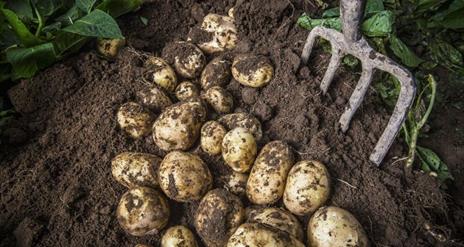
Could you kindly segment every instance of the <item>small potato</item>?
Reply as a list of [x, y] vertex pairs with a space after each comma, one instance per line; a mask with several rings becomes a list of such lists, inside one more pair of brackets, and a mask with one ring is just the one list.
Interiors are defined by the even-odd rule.
[[311, 246], [325, 247], [344, 246], [350, 246], [365, 247], [369, 246], [369, 241], [363, 228], [356, 218], [349, 212], [341, 208], [331, 206], [319, 208], [313, 215], [308, 223], [307, 234], [308, 244]]
[[195, 237], [192, 232], [191, 230], [186, 227], [181, 225], [177, 225], [177, 226], [170, 227], [164, 234], [161, 241], [161, 247], [198, 247]]
[[235, 172], [232, 171], [231, 173], [226, 175], [222, 177], [222, 181], [224, 181], [224, 187], [229, 191], [235, 194], [240, 196], [244, 196], [246, 193], [246, 185], [248, 178], [248, 174]]
[[210, 61], [206, 66], [201, 75], [200, 84], [201, 82], [201, 86], [205, 91], [211, 87], [216, 86], [224, 86], [230, 81], [231, 73], [230, 69], [231, 63], [227, 60], [221, 57], [217, 57]]
[[216, 155], [221, 153], [221, 147], [223, 139], [227, 131], [226, 130], [219, 122], [215, 121], [208, 121], [202, 126], [201, 131], [201, 138], [200, 136], [201, 147], [203, 151], [211, 155]]
[[227, 244], [227, 247], [304, 247], [304, 244], [299, 241], [288, 233], [266, 225], [258, 223], [245, 223], [240, 226], [230, 238]]
[[132, 138], [137, 139], [149, 134], [150, 132], [150, 127], [154, 120], [153, 114], [140, 105], [134, 102], [127, 102], [122, 105], [118, 110], [117, 115], [117, 120], [119, 125], [121, 129], [128, 133]]
[[223, 189], [214, 189], [206, 194], [204, 198], [201, 201], [195, 215], [195, 227], [198, 233], [208, 247], [221, 247], [225, 245], [229, 237], [244, 220], [245, 218], [245, 211], [239, 198]]
[[324, 165], [317, 161], [311, 161], [305, 160], [296, 163], [291, 169], [287, 177], [283, 200], [285, 207], [295, 214], [300, 215], [311, 214], [324, 204], [327, 200], [330, 194], [330, 177], [328, 171]]
[[235, 80], [236, 80], [243, 85], [257, 88], [258, 87], [262, 87], [266, 85], [272, 79], [274, 71], [273, 67], [269, 60], [265, 57], [261, 56], [250, 55], [240, 55], [236, 56], [233, 62], [232, 67], [232, 74]]
[[233, 109], [233, 98], [231, 94], [226, 90], [218, 86], [214, 86], [214, 87], [209, 88], [203, 96], [203, 97], [207, 103], [208, 102], [215, 111], [220, 114], [223, 113], [228, 113], [232, 111]]
[[160, 186], [164, 193], [171, 199], [181, 202], [187, 202], [201, 199], [204, 194], [212, 187], [212, 176], [207, 166], [199, 156], [189, 153], [177, 151], [174, 151], [167, 154], [162, 161], [158, 171], [158, 175]]
[[170, 92], [173, 92], [177, 85], [177, 79], [176, 75], [174, 71], [171, 67], [164, 59], [157, 57], [149, 57], [145, 62], [145, 66], [147, 69], [147, 75], [150, 80], [162, 88]]
[[168, 222], [170, 214], [169, 206], [164, 196], [156, 190], [146, 187], [136, 187], [126, 192], [122, 197], [117, 208], [117, 218], [122, 228], [128, 233], [134, 236], [141, 236], [153, 234], [157, 234], [161, 229], [165, 227]]
[[153, 87], [149, 87], [145, 88], [137, 93], [137, 98], [140, 103], [149, 109], [155, 112], [161, 112], [167, 107], [173, 104], [169, 96], [156, 86], [151, 86]]
[[115, 157], [112, 161], [112, 174], [115, 179], [120, 183], [128, 188], [133, 188], [139, 186], [143, 186], [155, 188], [159, 186], [156, 172], [161, 162], [161, 158], [155, 155], [145, 153], [123, 152]]
[[244, 113], [231, 113], [233, 114], [229, 114], [219, 117], [218, 121], [226, 127], [226, 129], [230, 130], [235, 128], [240, 127], [247, 129], [255, 138], [258, 142], [262, 137], [262, 131], [261, 124], [257, 118], [250, 114]]
[[162, 113], [160, 115], [153, 125], [153, 136], [155, 144], [164, 151], [179, 150], [187, 150], [193, 145], [199, 136], [201, 127], [206, 118], [206, 110], [202, 103], [198, 101], [190, 101], [188, 102], [182, 102], [169, 107]]
[[237, 36], [237, 29], [234, 22], [233, 18], [229, 16], [224, 16], [210, 13], [204, 17], [203, 22], [200, 29], [209, 34], [210, 38], [209, 40], [205, 40], [201, 39], [197, 42], [200, 48], [207, 53], [211, 53], [220, 52], [231, 49], [235, 48], [238, 39]]
[[183, 77], [188, 79], [192, 79], [198, 77], [201, 73], [203, 69], [206, 64], [206, 59], [202, 51], [195, 45], [189, 42], [180, 41], [169, 43], [163, 50], [163, 55], [169, 63], [173, 64], [175, 69], [177, 73]]
[[151, 247], [151, 246], [143, 244], [139, 244], [135, 245], [135, 247]]
[[300, 241], [303, 241], [304, 235], [302, 227], [297, 218], [287, 211], [283, 209], [279, 208], [262, 208], [260, 209], [255, 209], [250, 211], [247, 221], [253, 223], [262, 223], [288, 233]]
[[257, 145], [255, 140], [253, 136], [247, 129], [243, 128], [235, 128], [227, 133], [223, 138], [222, 147], [222, 155], [224, 160], [233, 170], [237, 172], [244, 173], [248, 171], [253, 163], [257, 153]]
[[125, 39], [98, 39], [97, 42], [97, 49], [100, 54], [107, 58], [112, 59], [116, 58], [121, 48], [124, 47], [125, 43]]
[[282, 196], [284, 192], [286, 178], [288, 173], [294, 162], [294, 157], [290, 147], [285, 143], [281, 141], [271, 141], [263, 147], [255, 161], [255, 162], [249, 176], [247, 184], [247, 197], [252, 203], [261, 205], [264, 204], [272, 204], [278, 201]]
[[192, 82], [188, 81], [184, 81], [178, 85], [175, 91], [176, 98], [180, 101], [187, 101], [188, 99], [197, 98], [199, 97], [200, 93], [197, 87]]

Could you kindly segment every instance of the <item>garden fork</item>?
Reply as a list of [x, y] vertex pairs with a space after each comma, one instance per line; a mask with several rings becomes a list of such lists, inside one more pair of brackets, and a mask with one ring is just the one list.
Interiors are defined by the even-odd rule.
[[370, 156], [370, 160], [377, 165], [379, 165], [387, 153], [402, 125], [415, 96], [416, 87], [414, 78], [409, 71], [395, 62], [391, 59], [375, 51], [367, 42], [361, 34], [359, 30], [359, 25], [362, 20], [364, 5], [362, 0], [341, 0], [340, 4], [342, 27], [343, 34], [335, 30], [319, 26], [314, 28], [308, 36], [302, 52], [301, 59], [302, 64], [306, 64], [307, 62], [316, 38], [320, 37], [330, 42], [332, 49], [332, 55], [326, 72], [322, 80], [320, 87], [323, 93], [325, 94], [344, 55], [350, 54], [356, 57], [361, 61], [362, 67], [361, 75], [347, 106], [339, 121], [342, 131], [346, 132], [349, 127], [349, 124], [354, 114], [360, 105], [372, 80], [374, 70], [377, 69], [384, 71], [394, 76], [399, 80], [401, 87], [398, 99], [389, 121], [384, 131]]

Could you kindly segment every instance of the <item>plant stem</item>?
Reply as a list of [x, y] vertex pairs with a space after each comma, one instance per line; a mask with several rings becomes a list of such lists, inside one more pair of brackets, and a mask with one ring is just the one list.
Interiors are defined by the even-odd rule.
[[36, 16], [37, 14], [38, 22], [38, 26], [36, 30], [35, 34], [36, 38], [37, 36], [38, 38], [41, 33], [41, 31], [43, 27], [44, 23], [43, 24], [43, 19], [41, 15], [35, 5], [33, 4], [34, 9]]

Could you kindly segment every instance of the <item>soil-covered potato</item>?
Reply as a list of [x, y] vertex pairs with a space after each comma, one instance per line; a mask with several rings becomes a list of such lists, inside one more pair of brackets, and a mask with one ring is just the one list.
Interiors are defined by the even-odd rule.
[[262, 131], [261, 124], [257, 118], [250, 114], [246, 113], [231, 113], [233, 114], [229, 114], [219, 117], [218, 121], [226, 127], [226, 129], [230, 130], [239, 127], [247, 129], [255, 138], [258, 142], [262, 137]]
[[170, 92], [174, 91], [177, 85], [177, 78], [175, 73], [171, 66], [163, 59], [159, 57], [152, 56], [148, 58], [145, 62], [145, 67], [147, 70], [147, 76], [149, 80], [153, 82], [162, 88]]
[[102, 55], [107, 58], [112, 59], [116, 58], [121, 48], [124, 47], [125, 43], [125, 39], [98, 39], [97, 42], [97, 51]]
[[230, 238], [227, 244], [227, 247], [304, 247], [304, 244], [299, 241], [288, 233], [266, 225], [258, 223], [245, 223], [240, 226]]
[[221, 178], [224, 183], [224, 187], [229, 191], [235, 194], [240, 196], [244, 196], [246, 193], [246, 185], [248, 178], [248, 174], [244, 173], [241, 173], [232, 171], [230, 174], [225, 175]]
[[197, 98], [198, 98], [200, 94], [199, 90], [195, 84], [189, 81], [184, 81], [178, 85], [175, 91], [176, 98], [180, 101], [186, 101], [190, 99]]
[[207, 193], [200, 203], [196, 212], [194, 224], [198, 233], [208, 247], [221, 247], [225, 245], [230, 236], [245, 219], [245, 210], [239, 198], [235, 195], [223, 189], [214, 189]]
[[203, 96], [201, 97], [205, 99], [205, 101], [209, 103], [209, 104], [217, 113], [222, 114], [231, 112], [233, 109], [234, 104], [232, 95], [226, 90], [218, 86], [213, 86], [208, 89]]
[[200, 83], [202, 88], [206, 90], [214, 86], [224, 86], [230, 81], [231, 75], [230, 66], [231, 68], [231, 63], [226, 59], [222, 57], [216, 57], [207, 64], [201, 75]]
[[214, 121], [209, 121], [204, 124], [201, 128], [201, 134], [200, 141], [202, 150], [207, 153], [211, 155], [216, 155], [221, 153], [221, 148], [223, 139], [227, 131], [226, 130], [219, 122], [212, 120]]
[[163, 50], [163, 55], [169, 63], [173, 64], [174, 67], [177, 73], [183, 77], [188, 79], [192, 79], [200, 76], [203, 69], [206, 64], [206, 58], [201, 50], [195, 45], [189, 42], [178, 41], [169, 43]]
[[201, 199], [204, 194], [212, 187], [212, 176], [207, 166], [199, 156], [186, 152], [174, 151], [167, 154], [162, 161], [158, 171], [158, 175], [160, 186], [164, 193], [171, 199], [181, 202], [187, 202]]
[[160, 115], [153, 125], [153, 136], [155, 144], [160, 148], [167, 151], [174, 150], [187, 150], [193, 145], [199, 136], [201, 127], [206, 118], [206, 110], [202, 103], [198, 101], [190, 101], [188, 102], [182, 102], [169, 107], [162, 113]]
[[311, 246], [325, 247], [342, 246], [352, 246], [365, 247], [369, 246], [369, 242], [365, 232], [358, 220], [349, 212], [341, 208], [330, 206], [328, 207], [323, 207], [317, 210], [308, 222], [307, 233], [308, 244]]
[[161, 240], [161, 247], [196, 247], [198, 246], [194, 235], [190, 229], [186, 227], [181, 225], [176, 225], [178, 226], [169, 227], [171, 228], [167, 229], [163, 236]]
[[139, 186], [143, 186], [155, 188], [159, 186], [158, 180], [156, 172], [161, 162], [161, 158], [157, 156], [152, 154], [131, 152], [124, 152], [117, 155], [112, 161], [112, 174], [116, 181], [129, 188], [131, 188]]
[[152, 113], [139, 104], [134, 102], [127, 102], [122, 105], [118, 110], [117, 115], [117, 120], [120, 127], [123, 130], [127, 133], [133, 138], [137, 139], [149, 134], [151, 130], [150, 127], [154, 120], [154, 117]]
[[156, 86], [152, 86], [142, 89], [141, 91], [137, 92], [137, 99], [142, 105], [155, 112], [161, 112], [167, 107], [173, 104], [169, 96]]
[[228, 132], [224, 137], [222, 143], [222, 155], [224, 160], [234, 171], [244, 173], [248, 171], [252, 165], [257, 153], [257, 145], [255, 140], [253, 136], [247, 129], [238, 127], [240, 128], [235, 128]]
[[151, 247], [151, 246], [143, 244], [136, 244], [135, 247]]
[[304, 160], [296, 163], [291, 169], [288, 174], [283, 199], [283, 201], [287, 209], [288, 209], [293, 213], [299, 215], [311, 214], [326, 202], [330, 194], [330, 177], [328, 171], [324, 165], [317, 161], [312, 161]]
[[256, 159], [248, 179], [246, 193], [247, 191], [247, 196], [250, 201], [255, 204], [271, 204], [277, 202], [282, 196], [284, 192], [286, 178], [288, 173], [294, 162], [294, 157], [290, 147], [285, 143], [281, 141], [272, 141], [264, 146]]
[[303, 229], [297, 218], [288, 211], [280, 208], [262, 208], [258, 209], [254, 209], [249, 212], [247, 222], [256, 223], [262, 223], [288, 233], [300, 241], [303, 241], [304, 237]]
[[204, 52], [211, 54], [211, 53], [220, 52], [227, 50], [234, 49], [238, 41], [237, 34], [237, 30], [233, 18], [229, 16], [225, 16], [211, 13], [204, 17], [201, 27], [194, 32], [189, 33], [189, 39], [196, 43]]
[[272, 79], [274, 71], [273, 67], [269, 60], [263, 56], [257, 56], [249, 54], [243, 54], [235, 57], [232, 66], [232, 74], [235, 80], [236, 80], [243, 85], [257, 88], [258, 87], [263, 87]]
[[162, 194], [155, 190], [147, 187], [136, 187], [126, 192], [122, 197], [117, 208], [117, 218], [122, 228], [128, 233], [134, 236], [142, 236], [152, 234], [157, 234], [161, 229], [165, 227], [168, 222], [170, 214], [170, 211], [168, 203], [166, 199]]

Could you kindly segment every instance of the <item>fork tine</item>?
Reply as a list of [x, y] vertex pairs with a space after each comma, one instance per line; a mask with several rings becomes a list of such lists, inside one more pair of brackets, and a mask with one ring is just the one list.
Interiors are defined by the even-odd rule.
[[332, 55], [327, 69], [321, 83], [320, 87], [323, 93], [325, 95], [334, 77], [335, 73], [341, 62], [341, 50], [335, 48], [335, 49], [332, 50]]
[[306, 64], [307, 63], [316, 39], [319, 35], [320, 36], [321, 29], [320, 27], [316, 27], [309, 33], [302, 51], [301, 59], [301, 63], [304, 64]]

